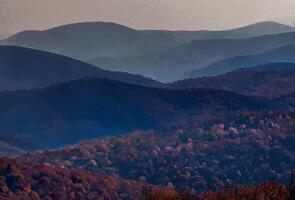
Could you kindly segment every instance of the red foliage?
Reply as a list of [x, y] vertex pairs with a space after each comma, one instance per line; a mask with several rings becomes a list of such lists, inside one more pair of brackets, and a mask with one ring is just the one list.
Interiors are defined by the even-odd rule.
[[52, 167], [44, 165], [18, 164], [11, 160], [0, 158], [0, 200], [16, 200], [20, 199], [25, 200], [50, 199], [54, 199], [58, 200], [63, 199], [110, 199], [114, 200], [123, 198], [136, 199], [141, 197], [141, 191], [142, 185], [131, 181], [123, 180], [118, 178], [106, 176], [102, 176], [81, 171], [57, 170]]

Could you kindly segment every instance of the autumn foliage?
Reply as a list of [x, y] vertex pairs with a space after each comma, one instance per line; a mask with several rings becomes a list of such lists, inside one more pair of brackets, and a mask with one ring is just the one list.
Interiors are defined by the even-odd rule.
[[79, 171], [57, 170], [49, 166], [45, 165], [18, 164], [11, 160], [0, 158], [0, 200], [37, 200], [41, 199], [48, 200], [69, 200], [73, 199], [77, 200], [92, 199], [107, 199], [111, 200], [128, 199], [136, 199], [141, 198], [141, 184], [130, 181], [123, 180], [115, 177], [94, 175], [83, 171]]
[[46, 151], [17, 158], [21, 162], [34, 162], [38, 164], [49, 164], [56, 167], [85, 170], [123, 177], [144, 183], [150, 183], [155, 185], [170, 186], [181, 189], [194, 190], [198, 191], [217, 190], [234, 185], [251, 185], [271, 180], [283, 183], [288, 179], [292, 170], [295, 166], [295, 151], [294, 147], [295, 137], [294, 132], [295, 116], [294, 112], [286, 113], [273, 113], [240, 113], [224, 116], [217, 115], [208, 120], [196, 120], [192, 123], [170, 127], [158, 132], [136, 132], [123, 136], [106, 137], [84, 142], [78, 145], [72, 146], [58, 150]]

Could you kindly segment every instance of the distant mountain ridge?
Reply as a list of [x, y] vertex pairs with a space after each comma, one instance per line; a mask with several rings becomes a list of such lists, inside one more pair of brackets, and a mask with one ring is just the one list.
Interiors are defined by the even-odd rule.
[[[235, 29], [223, 31], [159, 31], [137, 30], [116, 23], [104, 22], [85, 22], [65, 25], [41, 31], [24, 31], [16, 34], [4, 40], [0, 41], [1, 45], [13, 45], [33, 48], [63, 55], [89, 62], [107, 70], [111, 70], [124, 71], [132, 73], [139, 73], [143, 75], [155, 78], [161, 81], [174, 81], [180, 77], [177, 74], [182, 74], [189, 70], [202, 67], [222, 59], [235, 56], [254, 54], [292, 43], [294, 38], [290, 32], [295, 31], [293, 27], [288, 26], [272, 22], [263, 22]], [[254, 38], [249, 41], [245, 38]]]
[[198, 117], [205, 118], [208, 112], [225, 112], [244, 111], [275, 110], [286, 109], [282, 104], [262, 98], [249, 97], [229, 92], [209, 89], [176, 91], [138, 86], [106, 79], [94, 78], [87, 78], [59, 84], [47, 88], [34, 90], [23, 90], [12, 92], [0, 92], [0, 135], [8, 135], [13, 136], [21, 140], [43, 148], [48, 147], [56, 147], [107, 134], [118, 134], [137, 129], [141, 129], [145, 130], [162, 128], [169, 124], [186, 122]]
[[0, 90], [8, 90], [25, 89], [45, 87], [58, 82], [67, 81], [87, 77], [99, 77], [106, 78], [142, 85], [154, 87], [159, 86], [161, 83], [142, 76], [119, 72], [114, 72], [103, 70], [99, 68], [68, 57], [37, 50], [12, 46], [0, 46]]
[[[227, 30], [215, 31], [206, 30], [194, 31], [188, 31], [182, 30], [176, 31], [162, 30], [162, 32], [165, 32], [170, 33], [175, 37], [176, 41], [180, 42], [181, 43], [186, 43], [191, 41], [192, 40], [197, 40], [220, 39], [237, 39], [254, 37], [264, 35], [282, 33], [295, 31], [295, 27], [290, 26], [271, 21], [264, 21], [237, 28]], [[149, 30], [146, 32], [161, 32], [161, 30]]]
[[118, 70], [131, 72], [145, 75], [166, 82], [174, 81], [180, 78], [182, 78], [184, 73], [190, 70], [204, 66], [210, 65], [215, 62], [236, 56], [240, 56], [252, 54], [260, 54], [266, 51], [292, 44], [295, 44], [295, 32], [288, 33], [283, 33], [271, 35], [266, 35], [257, 37], [242, 39], [221, 39], [199, 40], [194, 40], [189, 43], [170, 48], [165, 51], [148, 54], [140, 56], [130, 57], [104, 58], [106, 57], [90, 59], [88, 62], [106, 69]]
[[121, 56], [139, 55], [153, 51], [157, 48], [159, 49], [163, 46], [169, 46], [174, 43], [173, 36], [163, 33], [152, 33], [150, 34], [141, 32], [119, 24], [107, 22], [84, 22], [82, 23], [78, 23], [65, 25], [42, 31], [24, 31], [16, 34], [0, 42], [0, 44], [28, 47], [60, 54], [83, 60], [99, 56], [108, 56], [112, 57]]
[[249, 67], [257, 65], [260, 65], [268, 63], [279, 62], [295, 62], [295, 44], [291, 44], [286, 46], [273, 49], [260, 54], [254, 55], [249, 55], [233, 57], [218, 61], [203, 68], [190, 71], [185, 74], [185, 77], [196, 77], [213, 76], [223, 74], [237, 69]]
[[247, 95], [251, 95], [271, 97], [277, 97], [288, 94], [295, 91], [295, 63], [272, 63], [263, 65], [240, 69], [221, 75], [217, 76], [189, 79], [174, 82], [166, 85], [167, 88], [174, 89], [192, 89], [209, 88], [220, 89], [230, 91]]

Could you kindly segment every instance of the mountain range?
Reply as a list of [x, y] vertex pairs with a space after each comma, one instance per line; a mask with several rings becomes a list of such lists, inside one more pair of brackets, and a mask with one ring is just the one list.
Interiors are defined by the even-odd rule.
[[236, 39], [247, 38], [265, 35], [272, 34], [291, 32], [295, 31], [295, 28], [291, 26], [286, 25], [271, 21], [263, 21], [265, 22], [260, 22], [242, 27], [233, 29], [218, 31], [200, 30], [202, 31], [187, 31], [183, 30], [177, 31], [173, 31], [165, 30], [167, 31], [155, 30], [150, 30], [146, 32], [160, 32], [171, 33], [174, 37], [179, 43], [186, 43], [191, 41], [192, 40], [196, 40], [219, 39]]
[[224, 31], [158, 31], [136, 30], [119, 24], [103, 22], [87, 22], [83, 23], [70, 24], [42, 31], [26, 31], [18, 33], [4, 40], [0, 41], [1, 45], [14, 45], [38, 49], [63, 55], [89, 62], [99, 67], [109, 70], [123, 71], [132, 73], [136, 73], [151, 77], [161, 81], [174, 81], [181, 77], [183, 73], [192, 69], [203, 67], [219, 60], [230, 57], [251, 54], [257, 54], [278, 47], [294, 43], [294, 28], [284, 25], [272, 22], [263, 22], [236, 29]]
[[154, 87], [161, 85], [161, 83], [142, 76], [119, 72], [115, 72], [107, 71], [83, 62], [67, 57], [42, 51], [14, 46], [0, 46], [0, 91], [7, 90], [38, 88], [44, 87], [59, 82], [82, 78], [85, 77], [97, 77], [108, 78], [125, 82]]
[[211, 63], [228, 58], [252, 54], [259, 54], [276, 48], [295, 43], [295, 32], [288, 33], [284, 33], [272, 35], [268, 35], [243, 39], [221, 39], [199, 40], [194, 40], [187, 44], [184, 44], [170, 48], [165, 51], [159, 52], [133, 57], [126, 57], [108, 58], [104, 57], [100, 58], [95, 58], [87, 61], [93, 64], [108, 69], [131, 72], [145, 75], [165, 82], [174, 81], [182, 77], [184, 73], [195, 68], [200, 68], [209, 65], [208, 68], [211, 68]]
[[257, 55], [248, 55], [229, 58], [222, 60], [218, 61], [203, 68], [190, 71], [185, 74], [185, 77], [197, 77], [210, 76], [214, 76], [226, 73], [232, 71], [236, 69], [254, 66], [257, 65], [262, 65], [267, 63], [280, 62], [295, 62], [295, 45], [291, 44], [286, 46], [273, 49], [262, 53]]
[[79, 23], [65, 25], [41, 31], [24, 31], [16, 34], [0, 42], [11, 45], [16, 45], [34, 48], [61, 54], [77, 58], [83, 59], [95, 57], [113, 57], [125, 55], [136, 55], [149, 52], [154, 52], [157, 48], [190, 42], [191, 40], [206, 39], [225, 39], [253, 37], [269, 34], [274, 34], [295, 31], [294, 27], [289, 26], [273, 22], [261, 22], [240, 28], [224, 31], [152, 31], [136, 30], [123, 25], [110, 22], [85, 22]]
[[75, 143], [79, 141], [108, 134], [122, 134], [137, 129], [145, 130], [154, 129], [160, 129], [174, 123], [180, 123], [193, 120], [199, 117], [204, 118], [211, 112], [228, 113], [226, 112], [243, 111], [280, 110], [287, 108], [278, 102], [258, 97], [249, 97], [230, 92], [209, 89], [189, 90], [184, 90], [180, 91], [154, 88], [139, 86], [106, 79], [94, 78], [86, 78], [78, 80], [57, 84], [43, 89], [27, 90], [22, 90], [11, 92], [0, 92], [0, 135], [14, 137], [25, 143], [30, 143], [33, 148], [59, 147], [66, 144]]
[[271, 98], [289, 94], [295, 90], [295, 63], [271, 63], [258, 66], [254, 66], [247, 68], [235, 70], [231, 72], [222, 75], [216, 76], [182, 80], [167, 84], [166, 83], [166, 87], [172, 89], [192, 89], [209, 88], [220, 89], [248, 95], [263, 96]]
[[[0, 199], [10, 200], [25, 199], [123, 199], [127, 200], [136, 199], [152, 200], [167, 199], [191, 200], [250, 199], [275, 199], [281, 197], [294, 200], [295, 180], [292, 170], [295, 166], [295, 136], [294, 132], [295, 116], [295, 28], [273, 22], [263, 22], [231, 30], [217, 31], [191, 31], [137, 30], [119, 24], [106, 22], [84, 22], [65, 25], [41, 31], [24, 31], [0, 41]], [[258, 184], [272, 179], [278, 183], [266, 183], [261, 186], [229, 189], [228, 186]], [[291, 175], [289, 187], [282, 185]], [[209, 190], [222, 191], [198, 193]]]
[[161, 33], [145, 33], [119, 24], [106, 22], [86, 22], [82, 23], [70, 24], [57, 27], [42, 31], [37, 31], [33, 30], [20, 32], [0, 42], [0, 44], [21, 46], [26, 47], [33, 48], [63, 55], [83, 60], [99, 56], [107, 56], [111, 57], [137, 55], [150, 52], [175, 43], [172, 35]]

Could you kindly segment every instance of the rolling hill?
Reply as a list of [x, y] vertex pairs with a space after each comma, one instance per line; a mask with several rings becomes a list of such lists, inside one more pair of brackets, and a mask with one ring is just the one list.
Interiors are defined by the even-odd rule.
[[117, 70], [141, 74], [147, 76], [166, 82], [175, 81], [182, 77], [185, 72], [197, 68], [209, 65], [208, 68], [212, 68], [212, 73], [214, 73], [215, 68], [211, 67], [211, 62], [213, 66], [219, 63], [213, 63], [223, 59], [240, 56], [256, 54], [260, 54], [266, 51], [292, 44], [295, 44], [295, 32], [291, 32], [289, 33], [284, 33], [272, 35], [268, 35], [243, 39], [222, 39], [200, 40], [194, 40], [189, 43], [170, 48], [165, 51], [159, 52], [133, 57], [120, 57], [114, 58], [100, 57], [88, 60], [88, 62], [106, 69]]
[[41, 31], [24, 31], [0, 41], [1, 45], [13, 45], [27, 47], [42, 50], [67, 56], [92, 63], [107, 70], [126, 71], [124, 72], [136, 73], [155, 78], [162, 81], [174, 81], [187, 71], [196, 68], [203, 67], [216, 61], [230, 57], [251, 54], [257, 54], [270, 49], [294, 43], [295, 38], [291, 31], [295, 31], [293, 27], [288, 26], [271, 22], [263, 22], [236, 29], [223, 31], [154, 31], [136, 30], [119, 24], [103, 22], [85, 22], [65, 25]]
[[295, 91], [295, 63], [272, 63], [258, 66], [249, 68], [241, 69], [230, 72], [223, 75], [183, 80], [168, 84], [166, 84], [166, 87], [172, 89], [192, 89], [209, 88], [220, 89], [230, 91], [247, 95], [251, 95], [271, 97], [276, 97], [288, 94]]
[[119, 72], [113, 72], [100, 69], [99, 68], [68, 57], [37, 50], [12, 46], [0, 46], [0, 90], [10, 90], [21, 89], [38, 88], [48, 86], [54, 83], [76, 79], [84, 77], [99, 77], [106, 78], [142, 85], [155, 87], [161, 85], [160, 83], [148, 78], [142, 76]]
[[295, 28], [273, 22], [263, 22], [235, 29], [224, 31], [151, 31], [136, 30], [119, 24], [108, 22], [84, 22], [82, 23], [69, 24], [41, 31], [37, 31], [33, 30], [20, 32], [4, 40], [0, 43], [10, 45], [14, 45], [34, 48], [85, 60], [94, 57], [107, 57], [130, 56], [140, 55], [166, 49], [167, 47], [190, 42], [191, 40], [206, 39], [225, 39], [253, 37], [269, 34], [274, 34], [294, 31]]
[[78, 80], [62, 83], [42, 89], [30, 90], [23, 90], [11, 92], [4, 92], [0, 93], [0, 135], [8, 135], [41, 148], [52, 147], [56, 147], [75, 142], [108, 134], [119, 134], [138, 129], [146, 130], [153, 129], [159, 129], [171, 124], [178, 123], [187, 122], [199, 117], [206, 118], [209, 112], [228, 113], [226, 112], [245, 111], [280, 110], [286, 108], [279, 103], [261, 98], [249, 97], [225, 91], [208, 89], [179, 91], [138, 86], [106, 79], [94, 78], [86, 78]]
[[295, 31], [295, 28], [291, 26], [286, 25], [271, 21], [263, 21], [265, 22], [260, 22], [252, 24], [242, 27], [228, 30], [214, 31], [207, 30], [195, 31], [187, 31], [183, 30], [179, 31], [168, 31], [170, 30], [163, 31], [157, 30], [151, 31], [151, 30], [146, 32], [162, 32], [169, 33], [173, 35], [176, 41], [180, 43], [186, 43], [191, 41], [192, 40], [197, 40], [220, 39], [237, 39], [255, 37], [265, 35], [275, 34]]
[[248, 55], [229, 58], [222, 60], [219, 61], [209, 65], [208, 66], [203, 68], [190, 71], [185, 74], [185, 77], [194, 77], [213, 76], [227, 73], [228, 72], [241, 68], [251, 67], [256, 65], [260, 65], [268, 63], [281, 62], [295, 62], [295, 46], [293, 43], [292, 45], [288, 45], [283, 47], [276, 48], [257, 55]]
[[64, 55], [83, 60], [99, 56], [108, 56], [112, 57], [119, 56], [137, 55], [154, 51], [163, 47], [169, 46], [174, 43], [174, 38], [170, 34], [162, 33], [144, 33], [116, 23], [100, 22], [85, 22], [83, 23], [78, 23], [65, 25], [42, 31], [24, 31], [10, 37], [0, 42], [0, 44], [22, 46], [51, 52]]
[[[255, 184], [271, 180], [286, 183], [295, 164], [294, 142], [295, 138], [294, 130], [295, 112], [255, 112], [245, 113], [241, 112], [223, 115], [217, 112], [209, 119], [201, 122], [196, 121], [182, 125], [175, 125], [160, 131], [141, 132], [137, 131], [124, 136], [106, 137], [80, 143], [80, 144], [53, 151], [47, 151], [25, 156], [19, 158], [21, 162], [48, 163], [56, 167], [63, 166], [70, 169], [78, 169], [82, 168], [92, 172], [98, 172], [117, 175], [121, 177], [164, 186], [171, 185], [178, 189], [193, 189], [197, 191], [216, 190], [232, 185], [242, 185]], [[240, 198], [233, 199], [242, 200]]]

